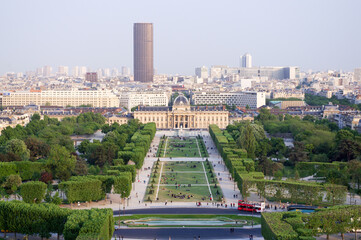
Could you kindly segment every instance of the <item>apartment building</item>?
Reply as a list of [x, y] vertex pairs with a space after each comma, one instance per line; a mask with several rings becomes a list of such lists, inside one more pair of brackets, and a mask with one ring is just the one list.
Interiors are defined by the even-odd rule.
[[146, 91], [142, 92], [122, 92], [120, 96], [120, 106], [125, 107], [130, 111], [132, 108], [140, 105], [147, 106], [168, 106], [169, 98], [167, 92], [155, 91], [157, 92], [150, 91], [148, 92]]
[[4, 92], [0, 97], [0, 101], [3, 106], [23, 106], [32, 104], [45, 106], [43, 105], [61, 106], [65, 107], [70, 106], [91, 105], [93, 107], [119, 107], [119, 99], [112, 91], [108, 90], [86, 89], [73, 89], [71, 90], [36, 90], [24, 91]]
[[266, 104], [266, 98], [264, 92], [258, 92], [245, 91], [241, 92], [196, 92], [192, 94], [191, 98], [194, 105], [207, 105], [226, 104], [231, 106], [235, 105], [236, 106], [243, 107], [258, 108]]

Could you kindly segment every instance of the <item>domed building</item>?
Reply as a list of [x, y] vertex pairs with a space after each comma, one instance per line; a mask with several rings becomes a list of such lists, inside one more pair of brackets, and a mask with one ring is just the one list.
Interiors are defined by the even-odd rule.
[[221, 128], [225, 128], [229, 123], [229, 113], [224, 106], [191, 106], [189, 100], [181, 93], [174, 101], [172, 107], [164, 106], [157, 107], [151, 106], [139, 106], [137, 110], [134, 113], [134, 118], [139, 119], [142, 123], [155, 122], [158, 129], [208, 129], [210, 124], [216, 124]]

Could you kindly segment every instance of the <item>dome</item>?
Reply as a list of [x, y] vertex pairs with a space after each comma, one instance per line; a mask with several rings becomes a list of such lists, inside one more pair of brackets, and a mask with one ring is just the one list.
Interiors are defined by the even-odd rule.
[[174, 101], [173, 106], [179, 106], [190, 105], [190, 104], [187, 98], [183, 95], [179, 95]]

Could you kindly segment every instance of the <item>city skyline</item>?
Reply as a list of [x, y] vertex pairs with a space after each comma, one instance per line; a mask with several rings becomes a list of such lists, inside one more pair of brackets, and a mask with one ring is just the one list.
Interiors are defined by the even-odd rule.
[[[316, 71], [330, 69], [351, 71], [359, 66], [361, 58], [361, 48], [357, 46], [361, 39], [357, 24], [361, 21], [361, 17], [357, 12], [361, 4], [357, 1], [303, 1], [296, 4], [288, 1], [259, 1], [255, 3], [240, 1], [228, 1], [224, 2], [212, 1], [195, 3], [190, 1], [168, 5], [159, 1], [143, 2], [144, 10], [138, 8], [139, 3], [119, 3], [114, 0], [105, 5], [97, 1], [64, 1], [60, 4], [40, 0], [30, 2], [17, 0], [0, 4], [3, 9], [7, 9], [0, 17], [0, 26], [4, 35], [0, 40], [1, 55], [0, 60], [0, 75], [9, 72], [22, 72], [35, 69], [40, 66], [86, 66], [93, 70], [107, 66], [132, 66], [133, 58], [132, 26], [136, 22], [153, 22], [156, 26], [154, 34], [155, 38], [154, 51], [154, 67], [159, 73], [176, 74], [193, 74], [195, 67], [218, 65], [237, 66], [241, 54], [248, 52], [253, 56], [253, 66], [299, 66], [303, 70], [311, 69]], [[344, 13], [341, 19], [337, 13]], [[220, 10], [223, 5], [227, 11]], [[184, 13], [174, 15], [175, 11]]]

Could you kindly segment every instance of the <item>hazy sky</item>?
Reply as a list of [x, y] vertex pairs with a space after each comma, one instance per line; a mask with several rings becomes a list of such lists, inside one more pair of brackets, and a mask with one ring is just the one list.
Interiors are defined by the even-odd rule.
[[282, 66], [291, 65], [300, 66], [302, 70], [320, 70], [333, 69], [352, 70], [356, 67], [361, 67], [361, 0], [355, 0], [229, 0], [146, 0], [142, 1], [132, 0], [10, 0], [1, 0], [0, 5], [0, 74], [13, 71], [22, 72], [46, 65], [52, 65], [55, 69], [60, 65], [73, 66], [77, 65], [90, 67], [94, 70], [98, 68], [128, 66], [133, 68], [133, 22], [152, 22], [154, 26], [154, 65], [158, 73], [194, 74], [194, 67], [217, 65], [239, 66], [239, 55], [248, 52], [253, 56], [253, 66]]

